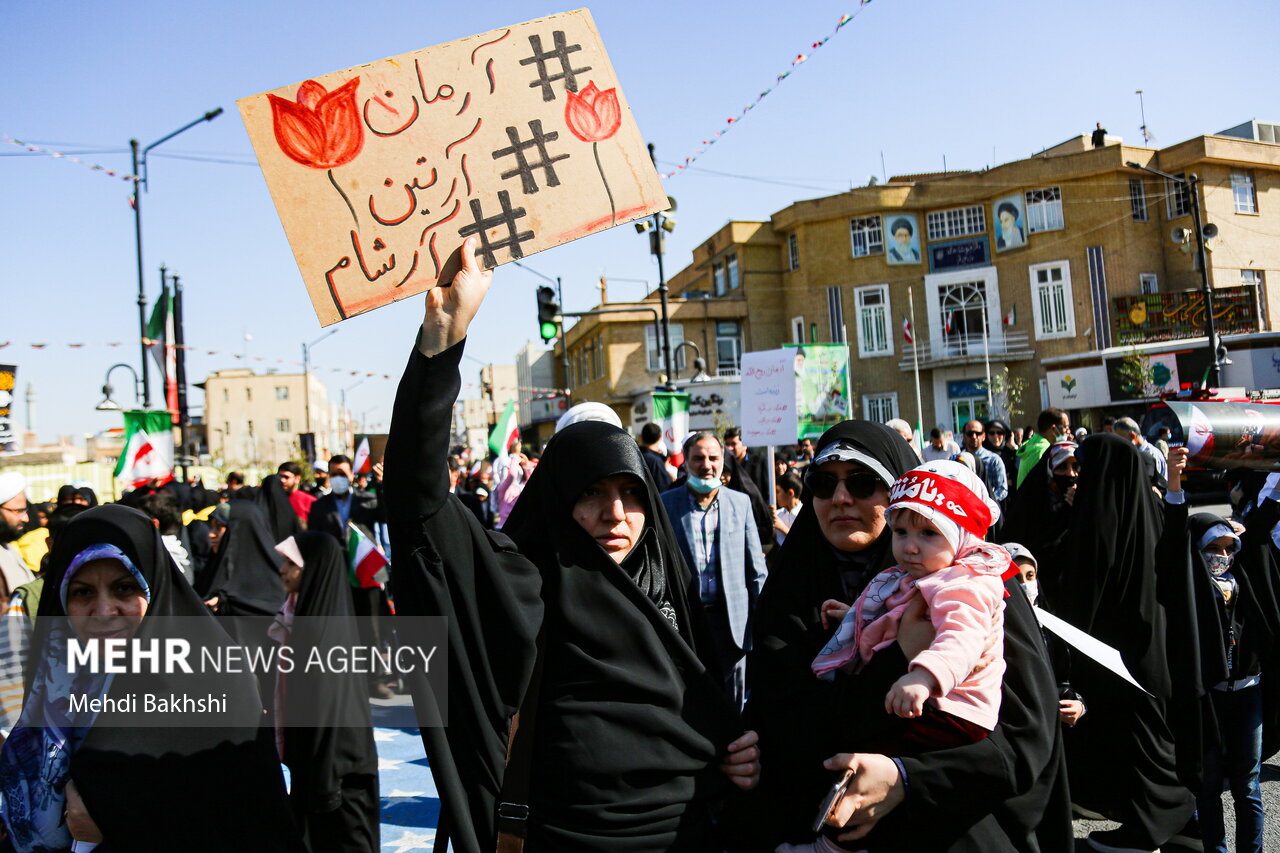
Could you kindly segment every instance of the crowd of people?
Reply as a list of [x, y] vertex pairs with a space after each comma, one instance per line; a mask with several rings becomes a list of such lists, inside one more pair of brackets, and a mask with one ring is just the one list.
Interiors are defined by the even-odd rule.
[[[1261, 761], [1280, 746], [1277, 645], [1280, 634], [1280, 490], [1262, 474], [1233, 472], [1231, 517], [1188, 511], [1185, 450], [1121, 417], [1090, 435], [1055, 408], [1020, 430], [997, 418], [918, 438], [905, 422], [844, 421], [792, 448], [747, 448], [738, 430], [692, 432], [674, 446], [653, 423], [631, 436], [610, 407], [590, 402], [568, 410], [547, 445], [480, 461], [449, 441], [466, 335], [493, 277], [477, 266], [472, 238], [451, 287], [433, 289], [396, 396], [385, 459], [361, 480], [343, 455], [310, 472], [290, 461], [256, 487], [231, 474], [222, 492], [173, 481], [139, 489], [101, 508], [92, 493], [66, 486], [49, 505], [33, 504], [20, 474], [0, 475], [0, 578], [8, 604], [0, 628], [0, 790], [7, 841], [17, 851], [94, 850], [228, 850], [379, 850], [377, 767], [367, 700], [410, 692], [441, 804], [435, 849], [557, 851], [1072, 851], [1072, 812], [1117, 822], [1087, 840], [1099, 851], [1155, 851], [1170, 842], [1226, 851], [1222, 791], [1233, 796], [1236, 851], [1262, 851]], [[445, 616], [447, 695], [421, 679], [377, 673], [334, 684], [226, 674], [207, 688], [235, 695], [239, 724], [182, 731], [107, 725], [110, 714], [71, 714], [61, 698], [67, 636], [156, 636], [159, 614], [184, 614], [192, 636], [222, 632], [246, 645], [429, 642], [415, 616]], [[360, 583], [346, 556], [353, 528], [391, 556], [390, 585]], [[1118, 651], [1123, 673], [1060, 626], [1065, 623]], [[300, 709], [317, 709], [361, 725], [293, 726]], [[328, 619], [321, 638], [304, 618]], [[124, 802], [145, 797], [145, 819]]]

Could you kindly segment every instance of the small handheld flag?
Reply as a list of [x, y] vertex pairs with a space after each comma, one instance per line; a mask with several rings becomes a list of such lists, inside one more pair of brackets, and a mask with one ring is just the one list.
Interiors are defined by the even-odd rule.
[[389, 576], [388, 568], [389, 562], [374, 542], [364, 535], [354, 524], [348, 523], [348, 536], [349, 580], [352, 587], [359, 588], [383, 588]]
[[914, 344], [914, 339], [910, 320], [904, 317], [903, 322], [903, 334], [905, 342], [910, 344]]

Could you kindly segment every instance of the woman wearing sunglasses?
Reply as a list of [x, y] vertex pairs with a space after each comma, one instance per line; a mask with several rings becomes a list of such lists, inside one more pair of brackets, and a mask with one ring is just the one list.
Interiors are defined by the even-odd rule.
[[836, 800], [832, 812], [846, 830], [840, 837], [848, 849], [1015, 850], [1070, 851], [1073, 843], [1053, 679], [1042, 656], [1038, 625], [1014, 574], [1007, 583], [1004, 653], [1007, 666], [999, 722], [991, 736], [977, 743], [906, 758], [846, 752], [862, 720], [883, 712], [884, 693], [907, 669], [907, 661], [929, 645], [934, 631], [922, 609], [903, 619], [896, 648], [890, 647], [856, 678], [815, 679], [809, 666], [829, 636], [829, 626], [877, 573], [893, 564], [891, 537], [885, 518], [890, 484], [918, 462], [907, 444], [893, 429], [867, 422], [847, 421], [828, 430], [819, 441], [805, 481], [808, 497], [780, 552], [757, 609], [755, 647], [749, 666], [749, 714], [759, 732], [763, 767], [752, 815], [764, 824], [754, 827], [755, 849], [770, 850], [779, 843], [811, 840], [815, 810], [845, 769], [855, 771], [844, 797]]

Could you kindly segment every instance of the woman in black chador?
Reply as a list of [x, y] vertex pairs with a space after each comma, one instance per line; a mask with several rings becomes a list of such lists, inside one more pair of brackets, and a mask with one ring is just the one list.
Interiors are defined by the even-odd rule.
[[[830, 428], [819, 440], [806, 475], [806, 499], [772, 569], [755, 614], [754, 650], [749, 660], [747, 715], [759, 733], [763, 762], [761, 783], [739, 823], [752, 823], [752, 833], [739, 847], [764, 853], [780, 842], [807, 842], [820, 800], [844, 768], [856, 768], [858, 772], [834, 820], [843, 823], [848, 849], [879, 851], [1070, 851], [1072, 840], [1056, 691], [1034, 615], [1014, 572], [1006, 578], [1004, 658], [1007, 664], [997, 728], [978, 743], [906, 757], [850, 753], [872, 721], [883, 719], [885, 692], [933, 637], [928, 617], [903, 619], [896, 644], [883, 648], [858, 676], [825, 681], [815, 678], [810, 664], [830, 637], [832, 628], [823, 626], [823, 605], [829, 600], [851, 604], [874, 575], [893, 564], [892, 533], [885, 519], [890, 484], [918, 462], [908, 444], [893, 429], [871, 422], [847, 421]], [[923, 624], [926, 634], [922, 639], [913, 624]]]
[[301, 665], [315, 654], [325, 661], [331, 649], [352, 649], [362, 645], [351, 600], [346, 554], [327, 533], [308, 532], [281, 543], [278, 550], [288, 559], [281, 571], [288, 597], [270, 630], [271, 638], [290, 648], [294, 671], [278, 673], [274, 696], [277, 744], [282, 762], [290, 768], [290, 801], [309, 853], [376, 853], [380, 848], [378, 767], [365, 674], [319, 671]]
[[[445, 461], [466, 328], [480, 306], [490, 277], [475, 265], [473, 237], [462, 250], [463, 268], [450, 287], [430, 291], [423, 327], [398, 391], [387, 450], [386, 481], [394, 552], [401, 555], [392, 581], [398, 616], [445, 615], [448, 619], [448, 727], [426, 725], [443, 711], [424, 684], [413, 685], [415, 704], [443, 806], [436, 850], [445, 834], [460, 853], [492, 852], [500, 830], [527, 835], [527, 851], [713, 851], [712, 812], [731, 779], [750, 787], [758, 770], [753, 734], [744, 734], [718, 680], [700, 661], [700, 612], [689, 604], [691, 580], [635, 441], [615, 426], [583, 422], [554, 437], [502, 532], [486, 531], [449, 491]], [[515, 712], [521, 715], [508, 766], [508, 735]], [[414, 640], [412, 621], [401, 620], [400, 640]]]
[[[1123, 824], [1119, 829], [1091, 833], [1094, 848], [1153, 850], [1171, 839], [1187, 822], [1194, 810], [1194, 798], [1179, 778], [1174, 740], [1167, 716], [1175, 691], [1170, 666], [1196, 668], [1194, 657], [1169, 655], [1168, 619], [1186, 616], [1185, 604], [1166, 614], [1164, 601], [1186, 600], [1175, 592], [1173, 583], [1158, 577], [1156, 556], [1165, 522], [1160, 496], [1153, 490], [1140, 453], [1130, 444], [1114, 434], [1101, 433], [1087, 437], [1079, 446], [1080, 479], [1063, 547], [1040, 557], [1053, 568], [1040, 574], [1044, 590], [1059, 617], [1120, 651], [1127, 668], [1148, 693], [1138, 690], [1080, 655], [1073, 657], [1072, 683], [1082, 694], [1096, 698], [1071, 735], [1072, 801], [1098, 811]], [[1185, 557], [1179, 574], [1185, 578]]]
[[[231, 642], [172, 560], [150, 518], [133, 509], [110, 504], [81, 513], [60, 534], [52, 554], [32, 644], [32, 675], [22, 716], [0, 752], [0, 785], [9, 840], [19, 853], [51, 853], [70, 849], [73, 840], [100, 843], [94, 853], [168, 853], [172, 851], [294, 853], [301, 849], [289, 814], [283, 778], [268, 729], [260, 727], [262, 704], [253, 674], [212, 671], [193, 665], [192, 672], [129, 672], [111, 675], [68, 674], [68, 638], [127, 637], [144, 644], [180, 638], [190, 644], [190, 661]], [[145, 709], [144, 695], [226, 698], [189, 714]], [[68, 697], [86, 694], [117, 699], [135, 697], [134, 709], [114, 704], [98, 713], [71, 705]]]

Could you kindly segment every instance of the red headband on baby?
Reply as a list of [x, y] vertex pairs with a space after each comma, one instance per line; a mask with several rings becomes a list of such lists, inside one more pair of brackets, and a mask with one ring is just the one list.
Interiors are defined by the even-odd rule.
[[986, 535], [992, 520], [991, 513], [982, 498], [960, 482], [927, 471], [912, 470], [893, 483], [889, 493], [889, 509], [911, 505], [918, 505], [942, 513], [959, 526], [980, 539]]

